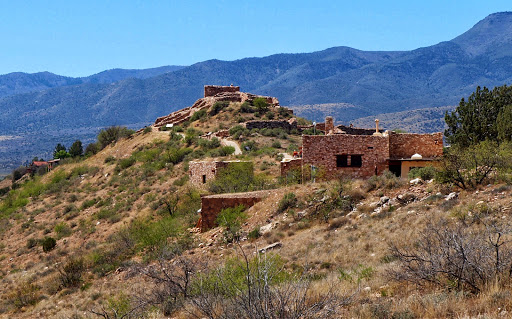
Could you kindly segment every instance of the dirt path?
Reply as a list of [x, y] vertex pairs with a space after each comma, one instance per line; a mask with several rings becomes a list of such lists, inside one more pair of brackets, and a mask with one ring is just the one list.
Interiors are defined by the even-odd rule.
[[234, 156], [235, 155], [241, 155], [242, 153], [242, 151], [240, 147], [237, 142], [231, 140], [225, 139], [221, 139], [221, 145], [227, 146], [231, 146], [235, 148]]

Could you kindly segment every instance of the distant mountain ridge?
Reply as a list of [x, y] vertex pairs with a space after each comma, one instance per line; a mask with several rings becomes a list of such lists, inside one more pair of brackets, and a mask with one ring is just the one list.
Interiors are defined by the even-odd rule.
[[[345, 47], [336, 47], [317, 52], [294, 54], [277, 54], [260, 58], [248, 58], [232, 61], [209, 60], [154, 76], [143, 73], [128, 77], [125, 72], [112, 70], [79, 80], [44, 73], [28, 85], [18, 84], [18, 92], [31, 85], [39, 89], [26, 93], [6, 96], [0, 100], [0, 133], [13, 135], [36, 134], [40, 139], [49, 134], [52, 144], [56, 144], [65, 132], [71, 135], [78, 131], [84, 139], [92, 139], [98, 127], [113, 125], [138, 125], [153, 122], [155, 118], [190, 105], [203, 95], [203, 86], [207, 84], [229, 85], [233, 84], [241, 86], [242, 91], [278, 97], [281, 104], [295, 108], [298, 114], [306, 116], [313, 120], [322, 121], [326, 115], [334, 116], [337, 121], [347, 124], [363, 117], [457, 104], [459, 100], [474, 91], [477, 85], [490, 87], [512, 83], [512, 12], [491, 14], [463, 34], [452, 40], [410, 51], [368, 52]], [[25, 153], [35, 154], [39, 143]], [[438, 113], [420, 113], [426, 116], [438, 116]], [[0, 142], [0, 159], [4, 156]]]
[[29, 73], [15, 72], [3, 75], [0, 75], [0, 98], [12, 95], [41, 91], [58, 87], [83, 84], [88, 83], [96, 83], [107, 84], [130, 78], [144, 79], [166, 73], [178, 70], [185, 66], [163, 66], [161, 67], [146, 69], [114, 69], [108, 70], [86, 77], [68, 77], [55, 74], [48, 72]]

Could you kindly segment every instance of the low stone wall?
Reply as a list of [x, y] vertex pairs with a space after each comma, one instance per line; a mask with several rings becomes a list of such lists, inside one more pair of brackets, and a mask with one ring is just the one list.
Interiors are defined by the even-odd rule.
[[236, 207], [243, 204], [247, 209], [260, 201], [269, 194], [269, 191], [257, 191], [255, 192], [239, 193], [204, 196], [201, 199], [201, 219], [198, 225], [201, 229], [201, 231], [205, 231], [216, 226], [216, 219], [218, 215], [223, 209]]
[[[338, 125], [337, 128], [341, 130], [347, 134], [352, 135], [372, 135], [377, 131], [374, 129], [368, 129], [358, 128], [342, 125]], [[382, 133], [385, 131], [379, 128], [379, 132]]]
[[297, 158], [299, 159], [285, 160], [281, 161], [280, 166], [280, 171], [281, 177], [286, 177], [287, 173], [291, 170], [296, 169], [300, 170], [302, 166], [302, 160], [301, 158]]
[[206, 97], [213, 96], [219, 93], [228, 92], [239, 92], [241, 87], [237, 86], [227, 86], [209, 85], [205, 85], [204, 88], [204, 97]]
[[289, 132], [289, 131], [293, 129], [297, 129], [297, 122], [295, 121], [281, 120], [253, 120], [245, 123], [246, 128], [250, 130], [253, 129], [262, 129], [266, 128], [269, 129], [280, 128], [285, 130]]

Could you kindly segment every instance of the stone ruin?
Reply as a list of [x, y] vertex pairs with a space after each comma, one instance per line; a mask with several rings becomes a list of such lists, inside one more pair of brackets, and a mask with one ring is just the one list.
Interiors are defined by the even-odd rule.
[[242, 204], [246, 209], [252, 206], [270, 194], [270, 191], [255, 191], [253, 192], [224, 194], [205, 196], [201, 197], [201, 216], [196, 226], [202, 230], [200, 231], [205, 231], [216, 226], [216, 218], [222, 209], [236, 207]]
[[157, 118], [154, 124], [154, 127], [158, 128], [169, 124], [178, 125], [190, 119], [195, 112], [202, 110], [207, 110], [217, 102], [221, 101], [240, 102], [252, 101], [256, 98], [264, 98], [271, 107], [279, 107], [279, 103], [278, 99], [274, 97], [262, 96], [249, 93], [241, 92], [239, 86], [222, 86], [206, 85], [204, 88], [204, 97], [196, 101], [192, 106], [170, 113], [169, 115]]

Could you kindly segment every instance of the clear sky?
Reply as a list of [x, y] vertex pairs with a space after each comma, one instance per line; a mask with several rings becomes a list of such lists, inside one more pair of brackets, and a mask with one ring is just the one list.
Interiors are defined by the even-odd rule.
[[465, 1], [436, 0], [424, 1], [361, 0], [357, 1], [248, 0], [231, 1], [216, 0], [204, 1], [168, 1], [46, 0], [22, 1], [0, 0], [0, 74], [19, 71], [31, 73], [45, 71], [71, 76], [83, 76], [114, 68], [146, 68], [167, 65], [187, 65], [210, 59], [232, 60], [255, 56], [259, 57], [279, 53], [313, 52], [336, 46], [347, 46], [363, 50], [409, 50], [451, 39], [464, 32], [491, 13], [512, 10], [511, 0]]

